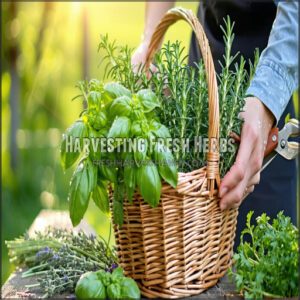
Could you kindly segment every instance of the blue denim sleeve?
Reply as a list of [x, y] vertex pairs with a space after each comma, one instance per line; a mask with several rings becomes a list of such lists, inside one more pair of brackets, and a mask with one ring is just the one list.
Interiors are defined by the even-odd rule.
[[247, 95], [253, 95], [262, 101], [274, 115], [277, 123], [290, 99], [291, 96], [298, 86], [298, 1], [279, 1], [277, 8], [277, 14], [272, 28], [267, 46], [261, 54], [254, 76], [247, 91]]

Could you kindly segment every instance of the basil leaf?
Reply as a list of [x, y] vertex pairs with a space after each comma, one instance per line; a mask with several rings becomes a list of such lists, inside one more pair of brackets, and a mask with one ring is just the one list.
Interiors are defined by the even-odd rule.
[[121, 299], [121, 288], [119, 284], [117, 283], [114, 283], [110, 284], [107, 288], [107, 294], [109, 299]]
[[96, 79], [91, 79], [89, 82], [89, 90], [91, 91], [102, 92], [103, 90], [103, 84], [100, 80]]
[[[117, 180], [117, 171], [115, 167], [115, 166], [108, 164], [107, 165], [105, 161], [100, 161], [99, 169], [100, 177], [106, 180], [108, 180], [115, 183]], [[113, 162], [112, 163], [113, 165]]]
[[87, 115], [88, 117], [88, 121], [90, 126], [95, 129], [98, 130], [102, 129], [107, 123], [107, 118], [106, 113], [95, 108], [91, 108], [93, 109], [89, 109], [89, 111]]
[[101, 104], [101, 93], [96, 91], [91, 91], [88, 95], [88, 107], [91, 108], [99, 108]]
[[105, 299], [107, 298], [106, 291], [105, 287], [101, 280], [99, 280], [95, 272], [89, 272], [84, 274], [83, 274], [77, 282], [75, 290], [76, 298], [81, 299]]
[[88, 158], [79, 164], [74, 173], [71, 180], [70, 186], [70, 190], [69, 194], [68, 199], [70, 203], [69, 212], [70, 210], [70, 216], [73, 226], [78, 225], [83, 217], [87, 209], [91, 192], [92, 192], [96, 184], [97, 178], [97, 169]]
[[170, 133], [168, 129], [165, 125], [161, 124], [160, 123], [156, 121], [152, 121], [150, 125], [150, 129], [157, 137], [162, 138], [171, 138], [171, 137]]
[[103, 213], [109, 213], [109, 199], [107, 189], [107, 184], [101, 181], [98, 181], [98, 183], [94, 188], [92, 197], [95, 203], [98, 207]]
[[138, 149], [138, 145], [136, 143], [137, 147], [134, 148], [134, 159], [137, 166], [139, 166], [145, 162], [146, 161], [148, 145], [147, 140], [142, 138], [140, 138], [136, 141], [138, 142], [139, 140], [141, 144], [140, 147], [142, 149]]
[[128, 277], [124, 278], [123, 279], [121, 283], [121, 298], [124, 299], [140, 299], [141, 295], [139, 288], [137, 284], [132, 278], [126, 278]]
[[105, 270], [100, 270], [96, 272], [98, 279], [100, 279], [104, 285], [106, 287], [110, 285], [111, 283], [111, 274], [108, 272], [103, 271]]
[[130, 104], [131, 100], [132, 99], [127, 96], [123, 96], [116, 98], [112, 103], [109, 108], [109, 115], [111, 119], [113, 119], [117, 116], [129, 116], [132, 110]]
[[160, 146], [159, 147], [157, 143], [154, 148], [154, 152], [155, 162], [156, 163], [158, 167], [159, 173], [163, 179], [173, 187], [176, 188], [178, 180], [178, 175], [175, 160], [171, 152], [167, 147], [163, 145]]
[[117, 117], [113, 123], [108, 133], [108, 138], [127, 138], [129, 135], [131, 122], [130, 122], [129, 118], [123, 116], [121, 117]]
[[124, 162], [124, 180], [125, 188], [127, 199], [131, 204], [132, 202], [132, 198], [135, 190], [136, 184], [136, 172], [137, 170], [133, 160], [132, 154], [130, 153], [129, 153]]
[[104, 86], [104, 90], [114, 99], [117, 98], [121, 96], [126, 96], [131, 97], [131, 92], [126, 88], [122, 85], [118, 83], [114, 82], [110, 82], [112, 83], [108, 83]]
[[100, 112], [99, 113], [97, 117], [99, 121], [100, 128], [98, 129], [100, 129], [106, 125], [107, 123], [107, 118], [106, 114], [102, 111]]
[[91, 128], [89, 130], [89, 137], [90, 141], [89, 150], [89, 156], [93, 159], [100, 159], [101, 155], [101, 139], [102, 135], [100, 131], [97, 131]]
[[138, 92], [137, 95], [140, 100], [140, 101], [144, 108], [144, 112], [147, 113], [151, 111], [157, 107], [160, 107], [160, 104], [158, 99], [153, 91], [149, 89], [143, 89]]
[[117, 268], [113, 270], [112, 275], [112, 280], [119, 278], [117, 277], [122, 277], [124, 276], [123, 271], [124, 270], [120, 267], [117, 267]]
[[106, 128], [101, 128], [99, 131], [98, 129], [99, 137], [106, 137], [108, 133], [108, 129]]
[[89, 185], [89, 190], [92, 191], [97, 184], [98, 174], [98, 169], [97, 165], [96, 165], [89, 159], [87, 159], [87, 171], [88, 179], [90, 184]]
[[120, 183], [119, 183], [115, 185], [113, 203], [113, 215], [115, 224], [122, 226], [123, 224], [123, 206], [124, 188], [124, 184]]
[[142, 135], [142, 129], [140, 121], [136, 121], [136, 120], [132, 122], [131, 129], [131, 136], [135, 136], [137, 137]]
[[[63, 139], [61, 145], [61, 163], [64, 170], [68, 169], [69, 168], [76, 162], [79, 157], [81, 152], [77, 150], [82, 150], [82, 143], [82, 138], [88, 136], [88, 130], [86, 124], [81, 120], [77, 120], [72, 126], [67, 129], [65, 135], [64, 133]], [[81, 149], [77, 149], [76, 144], [78, 141], [76, 142], [75, 138], [80, 139], [79, 144], [79, 148], [81, 148]], [[69, 143], [68, 146], [70, 146], [70, 151], [67, 151], [67, 142]]]
[[137, 175], [137, 183], [139, 187], [140, 192], [145, 201], [152, 207], [156, 207], [158, 204], [160, 199], [161, 191], [161, 182], [157, 168], [150, 159], [148, 161], [138, 168]]

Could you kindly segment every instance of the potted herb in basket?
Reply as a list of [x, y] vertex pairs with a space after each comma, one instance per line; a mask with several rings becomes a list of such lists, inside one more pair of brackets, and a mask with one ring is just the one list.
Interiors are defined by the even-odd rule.
[[[96, 80], [80, 84], [81, 95], [87, 103], [87, 109], [83, 111], [78, 121], [66, 131], [62, 145], [61, 154], [63, 165], [66, 169], [77, 162], [77, 167], [71, 180], [69, 197], [71, 218], [74, 225], [78, 224], [85, 213], [90, 197], [103, 212], [112, 210], [119, 263], [123, 268], [126, 275], [138, 281], [142, 294], [149, 297], [174, 298], [197, 294], [213, 285], [224, 275], [231, 263], [232, 249], [236, 222], [237, 210], [233, 209], [221, 212], [217, 196], [219, 181], [234, 161], [237, 145], [231, 144], [232, 151], [221, 151], [220, 137], [228, 138], [231, 131], [239, 133], [241, 122], [237, 117], [244, 104], [243, 100], [251, 74], [247, 74], [243, 58], [231, 69], [234, 59], [231, 55], [231, 47], [233, 36], [233, 26], [228, 19], [225, 30], [226, 50], [222, 73], [217, 80], [208, 43], [201, 25], [191, 11], [178, 8], [169, 11], [156, 29], [150, 44], [146, 64], [138, 74], [132, 71], [130, 61], [131, 51], [128, 47], [118, 48], [104, 36], [98, 49], [106, 50], [109, 63], [107, 67], [108, 73], [116, 82], [105, 84]], [[167, 43], [156, 56], [155, 52], [167, 28], [178, 20], [186, 20], [196, 32], [203, 58], [194, 68], [188, 66], [182, 56], [182, 49], [179, 43], [173, 44]], [[190, 141], [196, 138], [206, 138], [208, 151], [197, 151], [197, 147]], [[153, 58], [159, 71], [148, 77], [145, 72]], [[180, 140], [176, 148], [170, 141]], [[100, 145], [101, 151], [95, 151], [95, 144]], [[67, 146], [76, 149], [71, 153], [67, 151]], [[182, 149], [182, 141], [189, 138]], [[128, 141], [132, 143], [129, 152]]]

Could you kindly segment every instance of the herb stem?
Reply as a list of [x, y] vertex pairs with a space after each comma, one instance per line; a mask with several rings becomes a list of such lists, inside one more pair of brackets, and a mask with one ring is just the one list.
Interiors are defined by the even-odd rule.
[[[280, 296], [275, 294], [269, 293], [265, 291], [261, 291], [262, 295], [266, 297], [275, 298], [283, 298], [283, 296]], [[250, 288], [246, 286], [244, 286], [244, 290], [245, 288], [246, 290], [251, 292], [255, 292], [255, 290]]]

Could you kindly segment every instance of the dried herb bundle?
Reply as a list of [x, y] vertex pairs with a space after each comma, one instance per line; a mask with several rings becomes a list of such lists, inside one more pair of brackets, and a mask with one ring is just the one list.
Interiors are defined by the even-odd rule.
[[48, 228], [45, 233], [37, 232], [34, 237], [30, 237], [26, 234], [21, 237], [11, 241], [5, 241], [9, 251], [10, 261], [17, 266], [26, 266], [30, 268], [22, 273], [22, 277], [37, 276], [37, 283], [26, 287], [30, 289], [35, 288], [40, 288], [44, 293], [44, 297], [50, 297], [54, 295], [66, 292], [74, 292], [76, 284], [82, 274], [90, 271], [105, 270], [109, 271], [117, 267], [116, 260], [116, 256], [113, 249], [111, 249], [105, 241], [94, 236], [87, 236], [84, 232], [75, 233], [65, 230]]
[[[103, 59], [107, 63], [105, 69], [106, 76], [118, 81], [133, 92], [137, 91], [142, 88], [151, 88], [160, 99], [161, 105], [157, 112], [161, 121], [170, 131], [171, 137], [182, 139], [183, 144], [175, 154], [179, 171], [187, 172], [203, 166], [206, 160], [206, 153], [195, 148], [195, 138], [199, 141], [199, 137], [206, 138], [208, 130], [208, 96], [204, 65], [202, 60], [189, 67], [187, 57], [183, 55], [184, 49], [178, 41], [172, 44], [168, 41], [155, 56], [154, 63], [157, 69], [149, 79], [144, 73], [144, 66], [140, 65], [137, 73], [132, 70], [131, 61], [133, 50], [127, 47], [118, 46], [114, 43], [110, 43], [107, 36], [101, 38], [99, 50], [106, 52]], [[242, 120], [238, 117], [243, 108], [246, 91], [258, 60], [258, 54], [255, 55], [254, 63], [249, 62], [250, 66], [249, 74], [245, 67], [246, 62], [242, 56], [230, 54], [234, 37], [233, 29], [234, 25], [229, 17], [224, 21], [225, 25], [222, 29], [224, 34], [225, 52], [221, 65], [222, 71], [218, 78], [220, 109], [220, 137], [228, 140], [230, 132], [240, 133]], [[231, 145], [231, 151], [225, 148], [220, 151], [220, 172], [222, 177], [233, 164], [237, 151], [236, 145]], [[190, 140], [188, 145], [184, 143], [185, 138]]]

